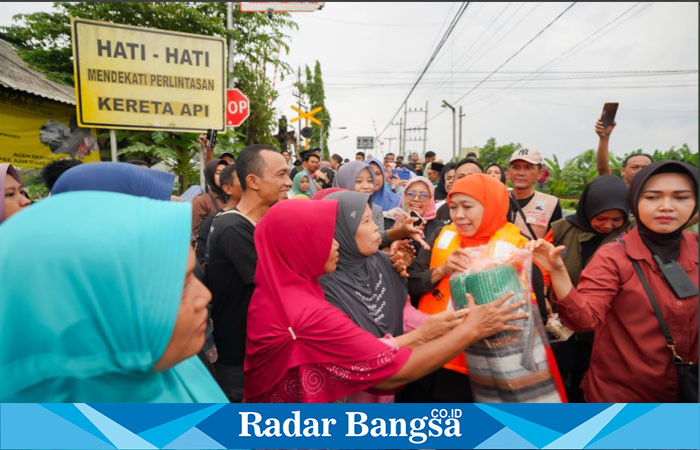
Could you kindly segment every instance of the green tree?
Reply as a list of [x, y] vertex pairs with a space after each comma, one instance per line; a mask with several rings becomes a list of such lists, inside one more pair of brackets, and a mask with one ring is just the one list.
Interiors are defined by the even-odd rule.
[[[1, 37], [15, 44], [21, 57], [33, 68], [44, 73], [51, 79], [73, 85], [73, 68], [69, 17], [75, 17], [198, 34], [222, 36], [235, 42], [235, 58], [232, 76], [236, 87], [246, 94], [250, 100], [251, 115], [241, 128], [229, 136], [236, 136], [234, 146], [255, 143], [279, 144], [273, 136], [274, 112], [270, 104], [278, 96], [265, 72], [269, 65], [277, 66], [282, 77], [290, 71], [289, 65], [280, 60], [281, 50], [289, 51], [287, 31], [297, 27], [288, 14], [274, 14], [271, 18], [265, 14], [234, 12], [234, 30], [226, 29], [226, 4], [222, 2], [54, 2], [54, 11], [18, 15], [14, 17], [16, 24], [1, 28]], [[174, 169], [185, 185], [190, 175], [183, 158], [189, 153], [197, 135], [185, 133], [178, 137], [160, 134], [127, 131], [120, 133], [120, 143], [128, 143], [128, 150], [122, 154], [142, 154], [165, 159], [164, 148], [169, 148], [172, 153], [168, 158], [178, 155]]]
[[673, 146], [668, 150], [664, 152], [657, 149], [652, 155], [654, 161], [670, 160], [681, 161], [697, 166], [698, 164], [698, 153], [691, 151], [687, 143], [684, 143], [678, 150]]
[[[160, 131], [144, 133], [135, 133], [127, 131], [117, 130], [117, 139], [123, 141], [126, 145], [119, 150], [119, 154], [132, 159], [144, 160], [150, 165], [160, 161], [178, 177], [177, 193], [181, 193], [191, 185], [199, 184], [199, 161], [195, 159], [200, 149], [196, 141], [199, 135], [195, 133], [177, 133]], [[226, 132], [220, 133], [215, 149], [216, 154], [229, 152], [237, 156], [246, 144], [242, 141], [234, 139], [237, 132], [229, 128]]]
[[492, 137], [487, 140], [487, 143], [479, 150], [479, 162], [485, 167], [494, 163], [498, 164], [502, 167], [507, 167], [510, 156], [516, 151], [522, 147], [520, 143], [510, 143], [500, 146], [498, 146], [495, 138]]
[[[313, 77], [308, 66], [306, 66], [306, 81], [305, 92], [309, 101], [309, 107], [312, 109], [321, 106], [323, 109], [314, 116], [321, 121], [323, 125], [322, 127], [312, 125], [312, 136], [310, 140], [311, 147], [319, 147], [323, 149], [323, 158], [328, 161], [330, 158], [327, 142], [331, 123], [331, 118], [325, 103], [325, 93], [320, 62], [316, 60], [313, 75]], [[323, 128], [323, 136], [321, 135]]]

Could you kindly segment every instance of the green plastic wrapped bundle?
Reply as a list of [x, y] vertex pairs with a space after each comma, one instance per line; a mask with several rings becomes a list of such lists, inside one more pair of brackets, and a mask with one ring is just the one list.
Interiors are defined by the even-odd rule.
[[472, 294], [477, 305], [481, 305], [495, 301], [508, 292], [512, 291], [514, 294], [510, 301], [520, 298], [523, 290], [513, 264], [499, 266], [469, 274], [459, 274], [453, 275], [450, 279], [450, 284], [451, 296], [456, 308], [459, 309], [467, 306], [467, 293]]

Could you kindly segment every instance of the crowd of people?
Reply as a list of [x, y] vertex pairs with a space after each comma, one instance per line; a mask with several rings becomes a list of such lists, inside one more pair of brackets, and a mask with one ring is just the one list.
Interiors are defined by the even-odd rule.
[[204, 169], [207, 189], [172, 197], [174, 176], [136, 164], [109, 162], [82, 164], [68, 160], [51, 163], [41, 173], [52, 195], [32, 204], [13, 165], [0, 164], [0, 190], [6, 195], [0, 206], [0, 330], [0, 402], [473, 402], [466, 348], [497, 333], [520, 331], [523, 319], [533, 318], [506, 294], [493, 303], [478, 304], [469, 296], [467, 308], [458, 309], [451, 298], [450, 277], [471, 268], [470, 249], [501, 240], [532, 253], [532, 310], [546, 327], [555, 366], [551, 375], [561, 387], [563, 402], [670, 402], [694, 400], [685, 380], [698, 374], [698, 235], [685, 229], [697, 220], [698, 168], [678, 161], [654, 161], [646, 154], [634, 154], [624, 161], [621, 179], [607, 165], [609, 137], [613, 127], [596, 124], [600, 175], [587, 183], [574, 214], [565, 216], [558, 198], [536, 189], [544, 172], [542, 153], [528, 146], [514, 151], [505, 168], [493, 163], [484, 167], [473, 153], [461, 161], [439, 162], [434, 152], [411, 154], [408, 161], [389, 152], [380, 160], [359, 151], [353, 162], [336, 155], [323, 162], [320, 149], [305, 150], [296, 157], [265, 144], [250, 145], [238, 154], [210, 155]]

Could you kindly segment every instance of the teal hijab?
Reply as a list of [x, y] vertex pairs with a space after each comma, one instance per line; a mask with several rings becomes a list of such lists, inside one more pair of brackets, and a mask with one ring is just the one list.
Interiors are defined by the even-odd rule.
[[[311, 184], [313, 181], [310, 175], [304, 170], [296, 174], [293, 181], [293, 185], [291, 189], [295, 195], [305, 195], [309, 197], [312, 195], [311, 188]], [[309, 189], [305, 192], [300, 190], [300, 183], [305, 176], [309, 179]]]
[[165, 371], [156, 372], [151, 369], [164, 353], [175, 325], [183, 289], [190, 231], [191, 207], [189, 203], [166, 202], [108, 192], [82, 191], [53, 196], [23, 211], [0, 228], [0, 273], [3, 279], [0, 294], [0, 402], [227, 402], [226, 398], [198, 358], [194, 356]]

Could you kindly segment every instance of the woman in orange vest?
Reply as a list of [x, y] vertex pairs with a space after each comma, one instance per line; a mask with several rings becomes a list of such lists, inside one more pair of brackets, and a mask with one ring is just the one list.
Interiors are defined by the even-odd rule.
[[[409, 272], [408, 290], [413, 300], [419, 298], [418, 309], [427, 314], [433, 314], [454, 308], [450, 294], [449, 279], [452, 274], [467, 270], [469, 265], [466, 248], [483, 245], [492, 240], [504, 240], [522, 248], [528, 241], [517, 226], [507, 221], [509, 202], [506, 185], [486, 174], [472, 174], [457, 181], [448, 195], [447, 202], [452, 220], [451, 224], [441, 228], [427, 238], [431, 251], [421, 249]], [[414, 402], [471, 402], [472, 400], [464, 354], [460, 354], [441, 369], [408, 386], [397, 397], [397, 401]], [[533, 284], [542, 284], [541, 273], [533, 269]], [[539, 289], [535, 286], [536, 295], [544, 306], [544, 294], [537, 295]], [[550, 366], [554, 365], [551, 357]]]

